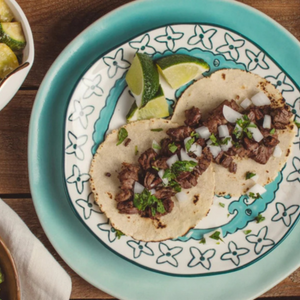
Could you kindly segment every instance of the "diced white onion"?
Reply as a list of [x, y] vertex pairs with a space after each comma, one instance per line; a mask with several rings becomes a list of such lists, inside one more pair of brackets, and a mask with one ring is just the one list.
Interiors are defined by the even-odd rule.
[[138, 194], [142, 193], [145, 188], [145, 187], [138, 182], [136, 181], [134, 184], [134, 193], [137, 194]]
[[207, 146], [208, 146], [212, 144], [212, 141], [210, 139], [206, 142]]
[[169, 158], [166, 162], [169, 167], [171, 168], [172, 165], [179, 160], [178, 156], [179, 155], [175, 154]]
[[227, 125], [221, 125], [219, 126], [218, 127], [218, 133], [220, 138], [224, 137], [229, 136], [229, 132], [228, 127]]
[[197, 163], [199, 162], [195, 159], [189, 156], [186, 151], [183, 150], [185, 149], [181, 149], [180, 152], [181, 161], [193, 161]]
[[266, 94], [262, 93], [264, 92], [260, 92], [256, 94], [251, 98], [251, 99], [254, 105], [259, 106], [270, 105], [271, 103], [269, 99]]
[[188, 196], [186, 192], [185, 191], [181, 191], [181, 192], [176, 193], [176, 195], [175, 195], [178, 201], [181, 202], [186, 201], [188, 198]]
[[251, 192], [252, 193], [256, 195], [257, 193], [261, 195], [266, 192], [266, 189], [262, 186], [258, 184], [256, 184], [250, 188], [247, 192], [248, 196]]
[[158, 175], [162, 180], [164, 184], [168, 185], [169, 182], [167, 178], [163, 178], [165, 171], [162, 169], [158, 171]]
[[[256, 127], [257, 128], [251, 127], [247, 127], [248, 131], [250, 131], [252, 134], [253, 139], [257, 142], [259, 142], [264, 138], [262, 134], [258, 128]], [[253, 124], [252, 122], [251, 124]]]
[[280, 147], [278, 146], [280, 145], [276, 145], [274, 149], [273, 156], [276, 157], [281, 157], [282, 153], [282, 151]]
[[270, 129], [271, 127], [271, 116], [269, 115], [265, 115], [264, 117], [263, 124], [263, 128]]
[[156, 192], [156, 190], [154, 189], [150, 189], [149, 191], [151, 195], [154, 195]]
[[227, 144], [223, 144], [221, 145], [221, 149], [226, 152], [227, 151], [232, 147], [232, 138], [229, 136], [224, 137], [222, 140], [224, 140], [229, 137], [230, 138], [227, 142]]
[[159, 149], [161, 148], [159, 144], [154, 140], [152, 142], [152, 147], [155, 152], [158, 153]]
[[200, 127], [194, 130], [199, 134], [199, 136], [204, 139], [209, 139], [209, 138], [211, 134], [208, 128], [209, 127], [203, 126]]
[[260, 176], [256, 174], [255, 176], [251, 177], [251, 179], [255, 182], [257, 182], [259, 177]]
[[197, 157], [200, 157], [202, 153], [202, 148], [199, 144], [195, 143], [191, 146], [191, 147], [190, 151], [194, 153]]
[[235, 123], [238, 119], [242, 118], [243, 115], [240, 113], [232, 109], [231, 107], [224, 105], [223, 108], [223, 114], [226, 120], [231, 123]]
[[216, 146], [210, 145], [208, 147], [214, 158], [216, 158], [221, 151], [221, 147], [220, 146]]
[[240, 105], [243, 109], [247, 109], [252, 103], [253, 102], [249, 99], [248, 98], [244, 99]]

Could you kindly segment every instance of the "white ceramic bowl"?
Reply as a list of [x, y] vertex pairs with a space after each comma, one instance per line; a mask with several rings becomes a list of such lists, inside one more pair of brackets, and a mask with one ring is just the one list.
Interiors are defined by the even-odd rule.
[[23, 30], [26, 40], [26, 46], [23, 52], [23, 59], [22, 63], [18, 69], [14, 72], [6, 79], [0, 82], [0, 110], [2, 110], [13, 97], [21, 86], [31, 68], [33, 64], [34, 58], [34, 44], [32, 32], [28, 21], [24, 13], [21, 8], [15, 0], [5, 0], [6, 3], [10, 8], [13, 13], [16, 20], [22, 24]]

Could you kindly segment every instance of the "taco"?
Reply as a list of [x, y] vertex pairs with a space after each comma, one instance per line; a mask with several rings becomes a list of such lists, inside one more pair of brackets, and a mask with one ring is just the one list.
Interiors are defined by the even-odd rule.
[[[210, 153], [205, 151], [201, 152], [201, 148], [190, 142], [190, 147], [197, 148], [197, 155], [189, 156], [185, 150], [184, 141], [191, 139], [192, 132], [184, 130], [175, 123], [160, 119], [150, 119], [152, 120], [137, 121], [126, 125], [108, 135], [105, 140], [99, 147], [93, 159], [90, 170], [90, 184], [96, 200], [102, 212], [104, 212], [114, 228], [135, 239], [145, 241], [159, 241], [176, 238], [185, 234], [207, 215], [213, 202], [215, 181], [211, 163], [212, 157]], [[123, 141], [117, 142], [123, 133]]]
[[273, 181], [284, 166], [291, 152], [292, 142], [295, 135], [295, 127], [292, 114], [281, 93], [267, 80], [255, 74], [237, 69], [224, 69], [214, 73], [209, 77], [198, 80], [186, 89], [178, 101], [171, 121], [181, 124], [185, 124], [198, 132], [203, 139], [203, 147], [209, 147], [214, 156], [214, 169], [216, 177], [216, 183], [215, 194], [222, 195], [240, 196], [250, 190], [254, 185], [261, 187]]

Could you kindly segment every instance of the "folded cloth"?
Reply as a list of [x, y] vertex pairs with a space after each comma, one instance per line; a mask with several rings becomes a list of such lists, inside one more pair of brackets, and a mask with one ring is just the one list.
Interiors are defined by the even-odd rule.
[[71, 287], [71, 280], [69, 276], [48, 251], [44, 246], [32, 233], [26, 225], [12, 209], [0, 198], [0, 235], [12, 254], [15, 262], [19, 277], [22, 300], [64, 300], [70, 299]]

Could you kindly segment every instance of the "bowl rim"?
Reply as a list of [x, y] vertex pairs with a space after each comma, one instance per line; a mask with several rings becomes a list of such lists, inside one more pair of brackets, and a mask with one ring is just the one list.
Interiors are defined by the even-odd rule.
[[12, 255], [9, 249], [5, 243], [0, 236], [0, 248], [1, 246], [4, 250], [6, 254], [10, 264], [13, 270], [14, 280], [15, 280], [15, 284], [17, 291], [17, 300], [20, 300], [21, 293], [20, 292], [20, 285], [18, 273], [16, 265]]

